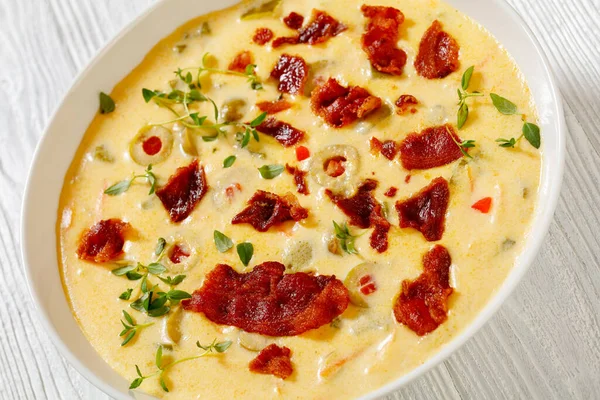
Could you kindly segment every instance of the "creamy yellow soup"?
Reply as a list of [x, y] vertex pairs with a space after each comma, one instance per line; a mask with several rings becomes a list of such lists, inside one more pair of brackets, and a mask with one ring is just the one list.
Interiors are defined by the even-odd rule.
[[[362, 2], [335, 0], [284, 0], [275, 10], [247, 19], [239, 17], [257, 4], [249, 2], [190, 21], [156, 45], [140, 65], [109, 94], [117, 105], [112, 113], [97, 115], [86, 133], [64, 182], [57, 222], [58, 247], [65, 292], [83, 332], [102, 358], [129, 382], [137, 378], [136, 364], [144, 376], [155, 374], [156, 349], [161, 345], [164, 364], [203, 353], [196, 343], [233, 342], [227, 351], [176, 364], [162, 375], [169, 392], [162, 390], [157, 374], [144, 380], [138, 389], [165, 399], [215, 398], [282, 398], [339, 399], [359, 397], [405, 374], [425, 362], [466, 328], [501, 286], [523, 248], [536, 205], [541, 159], [541, 153], [523, 139], [513, 148], [500, 148], [495, 139], [519, 137], [523, 124], [520, 114], [535, 123], [536, 113], [527, 84], [510, 56], [483, 27], [440, 0], [383, 0], [369, 4], [395, 7], [405, 14], [398, 45], [409, 57], [402, 76], [375, 73], [360, 44], [366, 21], [360, 10]], [[349, 225], [358, 254], [334, 254], [330, 250], [334, 234], [332, 220], [341, 223], [349, 219], [331, 201], [311, 173], [306, 176], [311, 195], [298, 194], [292, 177], [285, 172], [272, 179], [263, 179], [257, 169], [264, 165], [296, 165], [305, 170], [311, 169], [311, 158], [298, 163], [294, 147], [286, 148], [264, 134], [242, 149], [233, 130], [208, 143], [201, 139], [212, 131], [187, 129], [177, 122], [163, 124], [174, 137], [170, 155], [152, 167], [160, 188], [176, 169], [198, 159], [205, 170], [210, 189], [186, 220], [174, 224], [144, 178], [137, 179], [126, 192], [114, 197], [103, 193], [110, 185], [144, 172], [145, 167], [133, 161], [129, 145], [143, 127], [176, 119], [171, 111], [143, 98], [142, 88], [171, 92], [171, 85], [182, 85], [172, 71], [199, 66], [207, 52], [214, 67], [224, 69], [239, 51], [251, 50], [263, 90], [253, 90], [245, 78], [217, 73], [201, 74], [201, 91], [220, 107], [233, 99], [243, 99], [242, 121], [249, 121], [260, 114], [254, 104], [279, 98], [276, 82], [268, 75], [282, 53], [303, 56], [314, 74], [365, 88], [385, 102], [380, 112], [340, 129], [332, 128], [312, 112], [307, 95], [284, 96], [294, 106], [274, 116], [307, 133], [302, 143], [314, 155], [330, 144], [352, 145], [359, 153], [358, 181], [371, 178], [380, 182], [374, 197], [383, 204], [390, 224], [389, 249], [381, 255], [369, 246], [370, 233]], [[175, 288], [192, 294], [216, 264], [225, 263], [244, 273], [264, 261], [279, 261], [291, 267], [289, 272], [303, 271], [343, 278], [356, 266], [365, 262], [374, 263], [377, 291], [369, 296], [369, 308], [352, 305], [334, 322], [294, 337], [266, 337], [210, 322], [202, 313], [187, 312], [175, 305], [168, 314], [155, 318], [131, 308], [129, 304], [141, 296], [140, 280], [131, 281], [110, 271], [121, 266], [157, 262], [155, 251], [158, 238], [165, 238], [167, 254], [175, 243], [184, 243], [191, 255], [175, 265], [165, 256], [159, 260], [169, 270], [159, 276], [187, 275]], [[452, 257], [451, 284], [454, 290], [448, 301], [448, 319], [434, 331], [422, 337], [395, 320], [392, 308], [404, 280], [413, 280], [423, 272], [422, 256], [434, 245], [415, 229], [400, 229], [394, 203], [418, 192], [438, 176], [450, 181], [450, 200], [442, 241]], [[391, 161], [370, 151], [370, 137], [400, 141], [410, 133], [446, 123], [456, 126], [457, 94], [463, 72], [472, 64], [476, 68], [468, 90], [483, 92], [487, 96], [469, 98], [470, 116], [458, 136], [476, 141], [467, 157], [439, 168], [410, 171], [404, 170], [398, 158]], [[246, 206], [246, 201], [259, 189], [282, 195], [290, 191], [309, 212], [310, 218], [259, 234], [248, 224], [231, 225], [232, 218]], [[349, 28], [320, 45], [259, 46], [251, 41], [256, 28], [269, 27], [277, 37], [294, 34], [280, 20], [294, 10], [309, 20], [313, 8], [325, 11]], [[422, 36], [436, 18], [460, 46], [460, 69], [443, 79], [428, 80], [418, 76], [413, 65]], [[82, 233], [97, 221], [116, 217], [130, 223], [135, 233], [127, 236], [121, 261], [99, 264], [78, 259], [77, 248]], [[271, 342], [291, 349], [294, 374], [287, 379], [249, 372], [248, 363]], [[217, 249], [212, 235], [216, 229], [237, 243], [251, 242], [255, 251], [248, 267], [244, 267], [234, 248], [221, 254]], [[393, 102], [402, 94], [412, 94], [420, 101], [415, 114], [396, 115]], [[487, 95], [494, 91], [517, 105], [520, 115], [501, 115]], [[122, 347], [123, 309], [140, 325], [153, 324], [137, 331], [132, 340]], [[208, 102], [190, 104], [190, 111], [214, 121], [212, 106]], [[486, 196], [493, 198], [490, 212], [484, 214], [471, 206]], [[229, 201], [224, 190], [238, 182], [243, 189]], [[170, 288], [151, 273], [147, 281], [165, 291]], [[393, 199], [382, 194], [393, 185], [399, 192]], [[225, 169], [222, 162], [235, 154], [235, 164]], [[130, 300], [118, 298], [131, 287]], [[180, 104], [175, 111], [185, 114]]]

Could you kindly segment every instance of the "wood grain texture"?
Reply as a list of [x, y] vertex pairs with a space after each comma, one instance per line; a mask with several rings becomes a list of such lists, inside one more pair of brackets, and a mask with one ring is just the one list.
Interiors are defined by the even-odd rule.
[[[545, 49], [563, 95], [569, 133], [565, 180], [555, 220], [537, 261], [515, 293], [488, 324], [460, 350], [433, 371], [411, 383], [387, 399], [599, 399], [600, 394], [600, 209], [597, 204], [600, 197], [600, 79], [600, 0], [508, 0], [525, 19]], [[37, 141], [51, 114], [77, 74], [103, 44], [155, 0], [0, 0], [0, 216], [0, 288], [5, 306], [0, 315], [0, 399], [109, 399], [90, 384], [63, 360], [39, 326], [27, 290], [19, 254], [18, 230], [20, 207], [27, 171]]]

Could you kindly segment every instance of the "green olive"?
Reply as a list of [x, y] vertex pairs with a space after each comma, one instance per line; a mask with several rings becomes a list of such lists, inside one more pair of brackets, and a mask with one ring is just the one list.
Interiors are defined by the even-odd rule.
[[299, 241], [292, 244], [292, 245], [285, 249], [283, 258], [283, 262], [287, 269], [295, 272], [305, 270], [309, 265], [313, 255], [313, 251], [312, 246], [309, 242], [305, 241]]
[[227, 122], [231, 122], [238, 121], [244, 117], [246, 110], [245, 110], [247, 103], [245, 100], [237, 98], [231, 99], [225, 102], [221, 108], [220, 113], [223, 120]]
[[[350, 196], [356, 191], [356, 179], [360, 166], [360, 157], [358, 151], [355, 147], [348, 145], [330, 145], [317, 152], [312, 158], [310, 168], [310, 173], [319, 185], [323, 186], [329, 189], [333, 192]], [[326, 169], [329, 162], [336, 159], [343, 160], [343, 171], [338, 175], [332, 176], [327, 173]]]
[[161, 126], [150, 125], [142, 128], [131, 142], [129, 150], [131, 158], [138, 164], [144, 166], [151, 164], [157, 164], [166, 160], [170, 154], [173, 146], [173, 136], [170, 130]]
[[238, 337], [238, 343], [243, 347], [248, 350], [253, 351], [259, 351], [268, 346], [270, 341], [265, 337], [259, 334], [246, 332], [244, 331], [240, 331]]
[[366, 262], [358, 265], [351, 270], [345, 278], [344, 283], [349, 292], [351, 303], [358, 307], [367, 308], [369, 307], [368, 297], [370, 293], [368, 288], [377, 288], [374, 279], [377, 268], [377, 264]]
[[193, 157], [197, 157], [199, 155], [197, 146], [196, 146], [194, 134], [188, 129], [181, 124], [177, 123], [173, 127], [173, 132], [178, 136], [181, 150], [186, 154]]

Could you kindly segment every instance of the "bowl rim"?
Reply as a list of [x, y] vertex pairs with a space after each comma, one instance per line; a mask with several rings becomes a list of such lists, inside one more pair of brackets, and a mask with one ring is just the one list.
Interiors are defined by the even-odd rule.
[[[451, 340], [443, 345], [440, 350], [418, 367], [373, 391], [361, 396], [361, 400], [371, 400], [392, 393], [439, 364], [460, 348], [480, 330], [498, 310], [518, 285], [535, 260], [548, 232], [558, 202], [564, 174], [566, 127], [562, 99], [547, 57], [543, 52], [542, 47], [532, 31], [515, 9], [505, 0], [488, 0], [502, 8], [508, 17], [524, 31], [542, 63], [554, 108], [553, 114], [557, 120], [557, 155], [549, 188], [549, 195], [546, 199], [543, 214], [536, 215], [531, 224], [526, 246], [522, 251], [515, 265], [496, 292], [470, 324], [466, 327]], [[33, 177], [39, 168], [40, 155], [48, 140], [48, 134], [65, 102], [98, 62], [129, 32], [137, 28], [140, 23], [169, 1], [161, 0], [153, 4], [131, 21], [103, 46], [91, 60], [84, 69], [79, 72], [70, 87], [56, 107], [46, 125], [36, 147], [30, 166], [21, 206], [20, 234], [22, 265], [26, 275], [29, 293], [39, 321], [62, 356], [88, 381], [101, 391], [117, 399], [131, 399], [132, 391], [128, 395], [102, 380], [71, 352], [52, 323], [48, 311], [42, 305], [42, 301], [33, 284], [34, 279], [26, 244], [29, 240], [27, 223], [29, 215]]]

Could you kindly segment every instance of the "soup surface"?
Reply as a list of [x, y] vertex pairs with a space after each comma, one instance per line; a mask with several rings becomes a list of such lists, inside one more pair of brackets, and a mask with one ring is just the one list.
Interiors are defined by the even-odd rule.
[[136, 387], [158, 397], [178, 399], [203, 398], [357, 398], [405, 374], [426, 361], [466, 328], [501, 286], [523, 248], [536, 205], [541, 157], [536, 145], [535, 109], [527, 86], [513, 60], [486, 30], [464, 15], [438, 0], [383, 0], [367, 4], [394, 8], [363, 8], [363, 2], [336, 0], [288, 0], [264, 3], [249, 2], [193, 20], [156, 45], [139, 66], [114, 88], [86, 133], [64, 183], [57, 223], [58, 244], [65, 291], [82, 330], [102, 358]]

